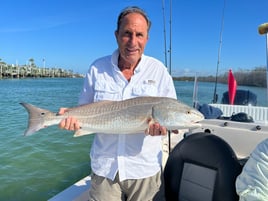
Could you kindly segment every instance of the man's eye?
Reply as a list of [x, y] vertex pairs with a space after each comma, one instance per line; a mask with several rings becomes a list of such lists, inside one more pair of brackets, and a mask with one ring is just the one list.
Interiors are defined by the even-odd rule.
[[129, 36], [131, 35], [131, 33], [127, 31], [123, 34]]

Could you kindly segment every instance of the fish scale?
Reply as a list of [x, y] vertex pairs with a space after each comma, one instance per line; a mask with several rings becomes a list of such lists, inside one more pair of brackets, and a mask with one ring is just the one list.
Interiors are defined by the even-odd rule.
[[[123, 104], [111, 104], [104, 109], [102, 104], [95, 104], [94, 113], [93, 115], [89, 112], [93, 110], [88, 110], [89, 116], [76, 116], [79, 118], [82, 128], [87, 130], [88, 128], [92, 129], [90, 130], [97, 129], [102, 126], [104, 130], [104, 128], [116, 131], [120, 126], [121, 131], [122, 133], [124, 129], [127, 133], [130, 128], [136, 129], [135, 132], [137, 131], [137, 128], [142, 128], [138, 130], [142, 132], [144, 127], [147, 123], [147, 118], [151, 118], [152, 110], [152, 104], [138, 104], [136, 101], [131, 104], [125, 104], [121, 102]], [[68, 116], [75, 116], [75, 112], [70, 111]], [[126, 125], [125, 123], [127, 118], [128, 122]]]

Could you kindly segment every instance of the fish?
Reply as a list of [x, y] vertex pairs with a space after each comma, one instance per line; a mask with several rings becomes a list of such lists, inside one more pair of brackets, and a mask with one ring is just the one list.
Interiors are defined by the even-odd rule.
[[80, 127], [74, 134], [74, 137], [97, 133], [110, 134], [127, 134], [144, 133], [149, 127], [149, 125], [157, 122], [162, 126], [166, 127], [169, 130], [176, 130], [190, 128], [195, 128], [201, 126], [199, 122], [204, 119], [204, 115], [197, 110], [173, 98], [163, 97], [158, 97], [142, 96], [119, 101], [104, 101], [96, 102], [74, 107], [68, 109], [64, 114], [60, 115], [56, 112], [52, 112], [46, 109], [39, 108], [33, 105], [26, 103], [19, 103], [28, 111], [28, 126], [24, 134], [26, 137], [33, 134], [40, 130], [50, 126], [59, 124], [64, 119], [71, 116], [78, 120]]

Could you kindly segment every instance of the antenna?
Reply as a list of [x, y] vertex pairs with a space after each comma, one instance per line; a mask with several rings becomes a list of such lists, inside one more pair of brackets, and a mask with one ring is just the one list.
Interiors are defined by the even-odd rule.
[[220, 58], [222, 45], [222, 36], [224, 24], [224, 16], [225, 10], [226, 0], [224, 0], [224, 4], [222, 16], [221, 29], [220, 34], [220, 38], [218, 52], [218, 57], [217, 64], [216, 73], [215, 86], [214, 90], [213, 101], [211, 102], [216, 103], [218, 99], [217, 89], [218, 75], [219, 66], [220, 62]]

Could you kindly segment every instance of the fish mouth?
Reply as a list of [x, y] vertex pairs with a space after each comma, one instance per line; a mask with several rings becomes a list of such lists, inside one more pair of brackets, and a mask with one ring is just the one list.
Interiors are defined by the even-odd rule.
[[193, 124], [199, 123], [204, 120], [204, 118], [199, 118], [199, 120], [193, 120], [192, 119], [191, 124]]
[[201, 127], [203, 125], [201, 123], [197, 122], [193, 124], [194, 126]]
[[200, 127], [202, 126], [201, 122], [203, 119], [203, 118], [197, 121], [191, 121], [191, 128], [197, 127], [195, 128]]
[[202, 124], [197, 122], [195, 122], [188, 126], [189, 129], [194, 129], [198, 128], [202, 126]]

